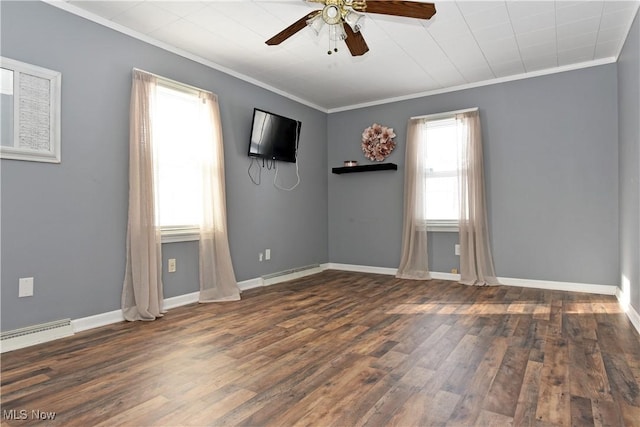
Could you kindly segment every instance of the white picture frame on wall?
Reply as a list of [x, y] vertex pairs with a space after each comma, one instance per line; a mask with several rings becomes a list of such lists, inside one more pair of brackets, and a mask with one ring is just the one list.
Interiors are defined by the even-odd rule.
[[0, 159], [5, 159], [57, 163], [61, 162], [60, 111], [62, 73], [0, 56]]

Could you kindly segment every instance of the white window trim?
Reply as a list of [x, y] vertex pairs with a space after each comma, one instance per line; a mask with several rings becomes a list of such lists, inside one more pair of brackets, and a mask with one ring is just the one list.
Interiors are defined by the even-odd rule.
[[199, 241], [200, 237], [200, 231], [199, 227], [195, 226], [173, 226], [169, 227], [161, 227], [161, 243], [171, 243], [193, 241]]
[[[425, 219], [423, 223], [426, 227], [427, 231], [432, 232], [452, 232], [459, 233], [459, 221], [456, 219]], [[449, 112], [413, 117], [411, 119], [418, 118], [426, 119], [430, 121], [446, 120], [455, 117], [456, 114], [479, 110], [478, 107], [474, 108]], [[429, 178], [436, 177], [450, 177], [455, 176], [459, 173], [457, 170], [451, 171], [439, 171], [435, 172], [431, 170], [424, 170], [425, 176]]]
[[[10, 144], [0, 145], [0, 158], [5, 159], [54, 163], [61, 163], [61, 81], [62, 77], [61, 72], [52, 70], [4, 57], [0, 57], [0, 67], [14, 72], [13, 83], [13, 111], [13, 139]], [[49, 103], [48, 107], [49, 125], [49, 149], [35, 149], [21, 148], [19, 142], [20, 116], [20, 103], [21, 95], [19, 87], [20, 78], [23, 74], [32, 76], [49, 81]]]
[[436, 120], [450, 118], [455, 115], [469, 112], [478, 111], [479, 109], [477, 106], [472, 108], [464, 109], [446, 112], [431, 114], [424, 115], [411, 117], [410, 119], [425, 119], [430, 121], [432, 120]]
[[[198, 225], [185, 225], [181, 226], [161, 226], [161, 243], [174, 243], [194, 241], [200, 241], [200, 229]], [[172, 90], [176, 92], [191, 96], [197, 96], [202, 92], [209, 92], [203, 89], [180, 82], [161, 76], [155, 75], [158, 79], [158, 84], [159, 88]]]
[[458, 220], [442, 219], [441, 220], [433, 219], [429, 220], [425, 219], [417, 219], [416, 222], [416, 227], [423, 230], [426, 228], [427, 231], [434, 232], [459, 232], [459, 224]]
[[438, 232], [459, 232], [459, 224], [458, 220], [427, 220], [427, 231]]

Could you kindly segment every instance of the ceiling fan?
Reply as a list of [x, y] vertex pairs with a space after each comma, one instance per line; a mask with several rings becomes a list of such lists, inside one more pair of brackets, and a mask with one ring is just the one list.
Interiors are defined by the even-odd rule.
[[[308, 0], [306, 1], [324, 4], [323, 8], [307, 14], [265, 42], [269, 45], [278, 45], [292, 36], [307, 26], [311, 28], [318, 34], [325, 23], [329, 26], [330, 41], [344, 40], [352, 56], [359, 56], [365, 54], [369, 49], [360, 31], [364, 15], [358, 12], [372, 13], [424, 19], [429, 19], [436, 13], [435, 4], [414, 1], [382, 0]], [[331, 48], [328, 53], [332, 53]]]

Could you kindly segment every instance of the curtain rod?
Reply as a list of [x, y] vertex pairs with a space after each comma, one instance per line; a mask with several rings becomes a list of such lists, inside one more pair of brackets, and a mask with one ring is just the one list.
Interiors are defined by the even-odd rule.
[[212, 95], [216, 95], [213, 92], [194, 86], [177, 81], [163, 76], [134, 67], [132, 71], [139, 71], [153, 76], [167, 83], [174, 85], [188, 88], [195, 91], [204, 92], [208, 93]]
[[440, 117], [444, 117], [459, 114], [476, 111], [480, 110], [477, 106], [473, 108], [463, 109], [454, 111], [438, 113], [412, 117], [409, 119], [434, 119]]

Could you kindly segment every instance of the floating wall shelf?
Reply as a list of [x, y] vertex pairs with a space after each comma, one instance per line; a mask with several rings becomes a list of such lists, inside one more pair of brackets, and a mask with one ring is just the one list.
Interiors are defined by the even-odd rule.
[[384, 170], [397, 170], [397, 165], [393, 163], [382, 163], [378, 164], [373, 164], [357, 166], [349, 166], [332, 168], [332, 173], [337, 174], [351, 173], [360, 172], [379, 171]]

